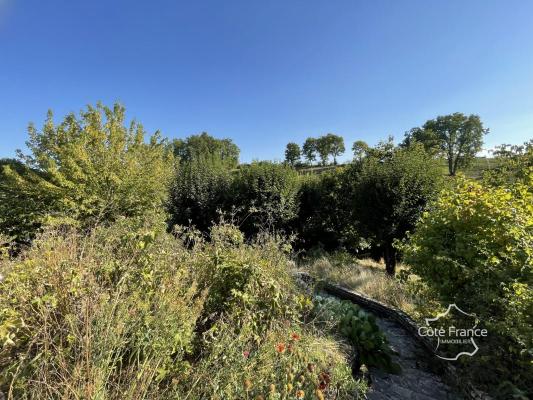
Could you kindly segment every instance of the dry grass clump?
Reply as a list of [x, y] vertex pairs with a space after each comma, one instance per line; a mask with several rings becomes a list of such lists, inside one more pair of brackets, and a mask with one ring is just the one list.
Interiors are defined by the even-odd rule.
[[[321, 279], [338, 284], [349, 289], [359, 292], [379, 301], [402, 310], [409, 314], [416, 314], [415, 298], [400, 280], [386, 274], [384, 265], [371, 259], [358, 259], [345, 255], [332, 255], [331, 257], [323, 256], [308, 263], [303, 266], [304, 270]], [[397, 271], [407, 271], [406, 265], [400, 265]]]

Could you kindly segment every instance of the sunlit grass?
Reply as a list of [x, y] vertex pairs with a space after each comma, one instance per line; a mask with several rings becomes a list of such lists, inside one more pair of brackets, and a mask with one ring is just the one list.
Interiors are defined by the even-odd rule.
[[[370, 259], [356, 259], [344, 257], [329, 257], [323, 256], [319, 258], [301, 265], [301, 269], [309, 273], [317, 278], [325, 280], [329, 282], [338, 284], [348, 289], [356, 291], [365, 295], [373, 299], [402, 310], [407, 313], [412, 315], [416, 314], [415, 298], [407, 288], [405, 284], [395, 277], [390, 277], [386, 273], [384, 264]], [[397, 267], [397, 273], [408, 270], [407, 266], [400, 264]]]

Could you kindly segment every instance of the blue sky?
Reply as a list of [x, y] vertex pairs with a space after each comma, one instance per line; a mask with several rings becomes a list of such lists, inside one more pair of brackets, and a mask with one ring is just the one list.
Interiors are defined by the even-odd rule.
[[0, 157], [13, 156], [16, 148], [23, 148], [29, 120], [41, 126], [48, 108], [53, 109], [57, 117], [100, 100], [108, 105], [118, 100], [126, 106], [129, 116], [141, 121], [149, 132], [159, 129], [168, 137], [184, 137], [204, 130], [218, 137], [230, 137], [241, 147], [241, 160], [282, 158], [286, 143], [331, 132], [343, 135], [349, 148], [359, 138], [372, 144], [392, 133], [399, 140], [407, 129], [424, 123], [427, 119], [456, 111], [479, 114], [491, 132], [486, 138], [486, 148], [501, 143], [520, 143], [533, 137], [533, 1], [452, 0], [284, 1], [251, 0], [233, 1], [112, 1], [0, 0]]

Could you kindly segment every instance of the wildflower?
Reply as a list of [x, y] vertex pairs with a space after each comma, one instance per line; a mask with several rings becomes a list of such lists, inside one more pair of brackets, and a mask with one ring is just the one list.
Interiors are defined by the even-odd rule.
[[276, 346], [276, 351], [279, 353], [284, 353], [286, 348], [285, 344], [283, 343], [278, 343]]
[[298, 333], [294, 332], [291, 334], [291, 338], [296, 341], [300, 340], [301, 336]]
[[250, 380], [248, 379], [247, 378], [244, 382], [244, 386], [246, 391], [250, 391], [250, 390], [252, 386], [252, 384]]
[[323, 393], [320, 389], [316, 389], [316, 395], [317, 399], [322, 400], [326, 399], [325, 398]]
[[270, 384], [269, 389], [270, 393], [275, 393], [276, 391], [276, 386], [274, 384]]
[[297, 393], [295, 394], [297, 399], [303, 399], [305, 395], [305, 392], [303, 390], [299, 390], [295, 392]]
[[250, 352], [248, 351], [243, 351], [243, 357], [245, 358], [249, 358], [250, 354]]
[[292, 391], [293, 387], [294, 386], [290, 383], [288, 383], [287, 386], [287, 392], [291, 393], [290, 392]]
[[309, 372], [313, 372], [315, 369], [315, 364], [311, 363], [308, 363], [307, 368]]

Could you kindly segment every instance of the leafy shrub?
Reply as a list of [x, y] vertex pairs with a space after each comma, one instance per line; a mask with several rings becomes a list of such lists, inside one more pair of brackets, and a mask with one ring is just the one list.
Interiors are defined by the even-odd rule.
[[286, 229], [289, 223], [295, 219], [298, 211], [297, 195], [299, 186], [298, 172], [288, 166], [269, 162], [255, 162], [250, 165], [241, 166], [233, 180], [231, 191], [232, 195], [230, 204], [242, 210], [242, 218], [241, 229], [249, 236], [260, 231], [261, 229], [274, 230]]
[[360, 247], [361, 241], [350, 219], [351, 213], [347, 206], [345, 186], [348, 180], [344, 179], [344, 175], [341, 167], [334, 170], [318, 175], [305, 176], [301, 178], [302, 182], [299, 192], [299, 210], [297, 224], [297, 229], [299, 236], [299, 247], [309, 249], [315, 247], [319, 247], [329, 250], [345, 247], [356, 249]]
[[213, 226], [211, 230], [212, 241], [195, 250], [204, 253], [198, 260], [209, 268], [198, 264], [197, 269], [205, 271], [206, 275], [202, 280], [209, 290], [205, 313], [213, 318], [223, 315], [232, 318], [237, 328], [246, 326], [258, 334], [282, 321], [298, 321], [305, 305], [295, 285], [287, 267], [287, 258], [281, 249], [281, 243], [269, 241], [265, 243], [256, 242], [244, 243], [242, 233], [234, 226], [224, 224]]
[[530, 328], [533, 324], [532, 284], [533, 280], [533, 194], [530, 189], [533, 177], [530, 173], [528, 184], [517, 182], [509, 186], [494, 186], [462, 178], [458, 179], [453, 187], [444, 191], [438, 199], [423, 216], [414, 233], [405, 247], [406, 261], [443, 303], [457, 303], [461, 308], [477, 314], [488, 330], [491, 352], [478, 358], [471, 358], [470, 363], [484, 363], [480, 378], [488, 385], [507, 380], [520, 388], [533, 388], [532, 376], [533, 336]]
[[529, 176], [533, 173], [533, 139], [521, 145], [502, 145], [497, 147], [494, 153], [496, 168], [485, 172], [484, 177], [485, 181], [494, 186], [504, 185], [516, 182], [521, 182], [527, 185], [529, 180]]
[[338, 342], [319, 333], [307, 330], [297, 324], [286, 324], [265, 332], [260, 341], [254, 339], [255, 335], [247, 329], [241, 330], [236, 336], [231, 321], [220, 326], [217, 335], [213, 338], [208, 356], [195, 366], [194, 374], [197, 382], [204, 383], [193, 386], [190, 391], [191, 398], [212, 398], [214, 392], [219, 399], [291, 399], [298, 398], [335, 399], [359, 399], [366, 390], [364, 382], [353, 380], [348, 359], [348, 349], [340, 347]]
[[57, 126], [50, 111], [41, 132], [30, 125], [28, 147], [32, 154], [20, 156], [22, 164], [4, 164], [0, 189], [1, 230], [8, 234], [13, 234], [25, 239], [33, 234], [35, 228], [45, 223], [63, 224], [67, 223], [89, 228], [100, 222], [114, 221], [121, 216], [140, 216], [148, 212], [159, 212], [168, 195], [168, 185], [173, 174], [173, 154], [157, 133], [151, 136], [148, 143], [144, 142], [145, 130], [136, 121], [125, 127], [125, 108], [117, 104], [111, 109], [99, 104], [95, 107], [90, 106], [78, 117], [71, 113]]
[[170, 219], [169, 225], [193, 225], [202, 231], [207, 232], [210, 226], [220, 218], [218, 211], [223, 210], [227, 201], [231, 178], [230, 172], [225, 164], [217, 158], [211, 157], [195, 158], [188, 162], [182, 163], [172, 186], [169, 204]]
[[365, 312], [358, 306], [349, 301], [340, 301], [335, 299], [316, 296], [316, 308], [315, 312], [320, 319], [337, 321], [336, 328], [340, 334], [348, 340], [350, 344], [355, 347], [357, 358], [355, 361], [354, 369], [358, 371], [361, 365], [365, 365], [369, 367], [376, 367], [392, 373], [399, 373], [401, 367], [392, 361], [392, 351], [389, 346], [385, 336], [376, 323], [375, 317]]

